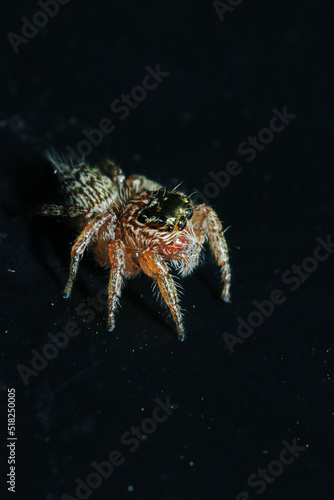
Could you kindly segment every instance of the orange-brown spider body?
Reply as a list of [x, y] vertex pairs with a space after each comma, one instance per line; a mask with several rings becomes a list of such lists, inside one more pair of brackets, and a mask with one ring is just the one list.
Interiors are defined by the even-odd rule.
[[223, 285], [222, 298], [228, 302], [231, 276], [228, 251], [221, 224], [217, 215], [208, 205], [194, 205], [186, 195], [176, 190], [168, 191], [155, 182], [138, 175], [126, 178], [121, 169], [109, 160], [102, 160], [97, 167], [92, 167], [84, 163], [70, 164], [65, 161], [51, 157], [55, 170], [61, 181], [65, 205], [43, 205], [38, 208], [39, 214], [69, 217], [76, 225], [80, 233], [71, 251], [70, 275], [64, 293], [64, 297], [69, 297], [78, 268], [79, 262], [86, 248], [94, 252], [101, 267], [110, 268], [108, 295], [108, 329], [113, 331], [115, 324], [115, 313], [124, 277], [136, 276], [141, 270], [156, 281], [162, 296], [169, 308], [177, 327], [179, 340], [183, 340], [185, 335], [177, 291], [174, 281], [169, 271], [168, 263], [173, 265], [185, 277], [197, 266], [204, 244], [207, 240], [221, 269]]

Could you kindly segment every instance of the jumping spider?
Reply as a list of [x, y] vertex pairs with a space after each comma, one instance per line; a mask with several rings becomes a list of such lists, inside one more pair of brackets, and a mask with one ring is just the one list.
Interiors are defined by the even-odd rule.
[[[140, 175], [133, 175], [126, 178], [121, 169], [108, 159], [101, 160], [95, 168], [84, 163], [72, 164], [58, 158], [49, 157], [61, 182], [65, 202], [65, 206], [45, 204], [38, 207], [35, 214], [69, 217], [75, 224], [80, 233], [72, 248], [69, 278], [64, 293], [65, 299], [70, 296], [80, 260], [86, 248], [93, 251], [100, 266], [110, 269], [108, 293], [108, 328], [111, 332], [115, 326], [115, 311], [121, 292], [123, 278], [137, 275], [141, 270], [156, 281], [163, 298], [170, 310], [177, 327], [178, 337], [182, 342], [185, 335], [176, 287], [168, 269], [167, 262], [174, 265], [182, 276], [188, 275], [198, 264], [204, 241], [208, 241], [215, 258], [221, 269], [223, 285], [222, 298], [228, 303], [231, 276], [228, 251], [221, 224], [217, 215], [212, 208], [203, 204], [194, 206], [189, 197], [176, 190], [168, 191], [159, 184]], [[102, 173], [103, 168], [109, 176]]]

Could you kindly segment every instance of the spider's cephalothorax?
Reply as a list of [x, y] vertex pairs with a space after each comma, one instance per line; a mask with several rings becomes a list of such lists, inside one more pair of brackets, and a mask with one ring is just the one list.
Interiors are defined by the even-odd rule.
[[187, 219], [191, 218], [193, 214], [193, 210], [192, 205], [185, 195], [164, 190], [152, 191], [151, 200], [147, 206], [138, 213], [138, 221], [152, 228], [171, 232], [175, 230], [182, 231], [185, 227], [187, 223]]
[[113, 331], [115, 324], [115, 313], [118, 300], [120, 296], [123, 278], [133, 276], [142, 271], [156, 281], [163, 298], [170, 310], [177, 327], [179, 339], [184, 340], [184, 330], [177, 292], [167, 264], [171, 263], [177, 268], [182, 276], [189, 274], [197, 265], [204, 242], [208, 242], [221, 270], [223, 285], [222, 298], [229, 302], [230, 272], [228, 250], [219, 218], [212, 208], [203, 204], [195, 206], [186, 195], [175, 190], [167, 191], [155, 182], [138, 175], [126, 178], [121, 169], [109, 160], [102, 160], [97, 167], [91, 167], [84, 163], [73, 165], [59, 159], [51, 158], [55, 171], [61, 179], [65, 205], [43, 205], [38, 208], [37, 212], [43, 215], [51, 215], [68, 217], [75, 221], [80, 233], [71, 251], [70, 276], [64, 292], [64, 297], [69, 297], [80, 260], [86, 248], [94, 252], [100, 266], [110, 268], [108, 329]]

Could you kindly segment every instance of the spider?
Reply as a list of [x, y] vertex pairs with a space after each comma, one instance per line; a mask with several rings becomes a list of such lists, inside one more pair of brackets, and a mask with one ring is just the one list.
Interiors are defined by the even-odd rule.
[[155, 280], [163, 298], [170, 310], [176, 326], [179, 340], [184, 341], [185, 334], [176, 286], [169, 270], [168, 263], [173, 265], [179, 272], [181, 276], [189, 275], [198, 264], [203, 245], [207, 241], [220, 268], [223, 283], [222, 298], [228, 303], [231, 277], [228, 251], [220, 220], [212, 208], [204, 204], [194, 205], [188, 196], [177, 190], [168, 191], [159, 184], [140, 175], [133, 175], [126, 178], [121, 168], [108, 159], [102, 159], [94, 168], [83, 162], [75, 164], [50, 155], [50, 160], [61, 183], [65, 204], [61, 205], [44, 204], [34, 209], [35, 214], [66, 217], [73, 221], [80, 233], [72, 247], [69, 278], [63, 295], [69, 299], [80, 261], [86, 248], [93, 251], [100, 266], [110, 269], [108, 292], [108, 330], [112, 331], [115, 326], [115, 313], [120, 296], [123, 279], [137, 275], [141, 271]]

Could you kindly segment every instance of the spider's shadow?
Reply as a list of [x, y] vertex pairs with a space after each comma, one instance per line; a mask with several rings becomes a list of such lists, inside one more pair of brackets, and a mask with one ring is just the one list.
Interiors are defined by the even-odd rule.
[[[33, 154], [31, 159], [26, 162], [18, 161], [14, 169], [18, 171], [15, 187], [21, 203], [18, 211], [11, 208], [6, 208], [7, 213], [16, 220], [21, 221], [29, 226], [31, 246], [31, 251], [43, 268], [54, 282], [61, 292], [64, 290], [68, 277], [70, 258], [70, 249], [77, 235], [74, 229], [69, 226], [63, 218], [46, 217], [38, 215], [28, 216], [25, 212], [45, 203], [62, 204], [59, 187], [59, 182], [49, 162]], [[76, 282], [84, 293], [91, 294], [79, 273]], [[50, 259], [51, 254], [58, 265], [57, 270]], [[65, 268], [66, 274], [62, 273]]]

